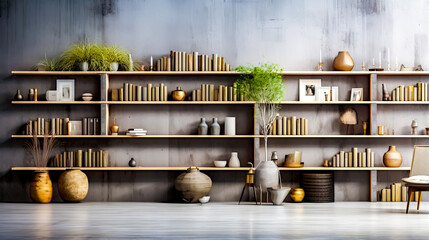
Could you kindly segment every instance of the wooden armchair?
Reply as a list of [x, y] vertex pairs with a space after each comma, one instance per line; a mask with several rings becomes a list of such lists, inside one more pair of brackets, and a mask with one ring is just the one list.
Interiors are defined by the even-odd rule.
[[420, 176], [429, 178], [429, 145], [414, 145], [413, 156], [411, 167], [410, 176], [411, 177], [402, 179], [406, 184], [404, 185], [408, 187], [407, 204], [406, 213], [408, 213], [412, 192], [418, 192], [418, 199], [417, 210], [419, 210], [421, 199], [422, 194], [420, 193], [423, 191], [429, 191], [429, 181], [422, 179], [420, 181], [412, 180], [412, 177], [417, 178], [416, 176]]

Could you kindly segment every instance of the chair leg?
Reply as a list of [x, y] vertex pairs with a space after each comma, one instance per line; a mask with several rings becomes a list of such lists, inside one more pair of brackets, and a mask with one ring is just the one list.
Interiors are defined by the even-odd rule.
[[422, 191], [419, 191], [419, 197], [418, 201], [417, 210], [419, 210], [421, 199], [422, 195]]
[[255, 186], [252, 186], [255, 200], [256, 205], [258, 205], [257, 194], [256, 193]]
[[413, 191], [412, 192], [413, 188], [411, 187], [409, 187], [408, 190], [407, 203], [406, 214], [408, 214], [409, 208], [411, 197], [411, 195]]
[[241, 201], [245, 191], [246, 183], [243, 187], [243, 188], [239, 201], [238, 205], [239, 204], [240, 206]]

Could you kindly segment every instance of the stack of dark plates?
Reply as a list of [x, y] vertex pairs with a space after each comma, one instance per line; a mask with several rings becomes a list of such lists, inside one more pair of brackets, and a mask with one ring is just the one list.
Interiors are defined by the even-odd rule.
[[301, 186], [305, 192], [305, 196], [304, 201], [309, 202], [334, 202], [334, 178], [333, 173], [303, 173], [301, 179]]

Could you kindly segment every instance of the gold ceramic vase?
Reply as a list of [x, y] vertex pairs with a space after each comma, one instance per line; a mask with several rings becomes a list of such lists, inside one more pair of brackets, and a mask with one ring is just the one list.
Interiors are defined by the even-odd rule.
[[402, 163], [402, 157], [401, 153], [396, 150], [396, 146], [389, 146], [389, 150], [384, 154], [383, 158], [383, 162], [386, 167], [400, 167]]
[[172, 91], [172, 99], [176, 101], [184, 101], [186, 97], [186, 92], [182, 90], [181, 91], [181, 87], [177, 87], [177, 90]]
[[336, 56], [334, 60], [333, 65], [334, 70], [343, 71], [350, 71], [352, 70], [354, 66], [354, 62], [352, 58], [348, 52], [346, 51], [339, 51], [337, 56]]
[[35, 202], [42, 203], [49, 203], [51, 202], [53, 193], [52, 182], [50, 178], [49, 173], [48, 171], [35, 171], [33, 177], [33, 178], [30, 184], [30, 195], [31, 199]]
[[114, 124], [110, 126], [111, 134], [114, 135], [118, 135], [119, 131], [119, 125], [116, 124], [116, 120], [114, 117]]
[[291, 199], [295, 202], [302, 202], [305, 196], [305, 194], [304, 189], [300, 188], [293, 188], [290, 193], [290, 195]]

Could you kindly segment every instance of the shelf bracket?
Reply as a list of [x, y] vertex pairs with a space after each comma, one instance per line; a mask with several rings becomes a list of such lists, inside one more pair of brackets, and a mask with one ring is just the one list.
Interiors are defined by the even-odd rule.
[[[371, 103], [370, 108], [370, 135], [377, 135], [377, 104], [373, 103]], [[372, 102], [377, 100], [377, 84], [378, 86], [377, 79], [377, 74], [372, 73], [370, 77], [370, 101]]]

